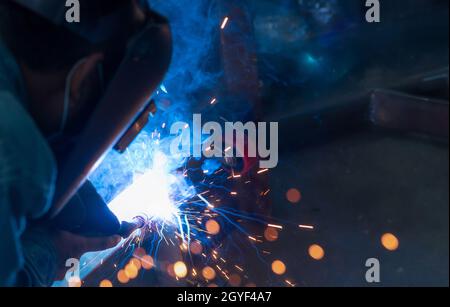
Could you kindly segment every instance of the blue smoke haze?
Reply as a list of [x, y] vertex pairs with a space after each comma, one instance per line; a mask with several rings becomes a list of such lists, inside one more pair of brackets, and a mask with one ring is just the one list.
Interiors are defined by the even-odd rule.
[[[148, 125], [123, 155], [113, 151], [109, 153], [101, 164], [89, 178], [105, 201], [109, 202], [130, 184], [135, 174], [142, 173], [152, 165], [153, 155], [156, 149], [168, 154], [170, 139], [168, 135], [171, 124], [177, 121], [191, 122], [192, 110], [198, 102], [196, 98], [201, 92], [211, 92], [216, 85], [220, 77], [220, 73], [212, 71], [208, 64], [211, 60], [215, 43], [218, 39], [220, 19], [216, 1], [206, 0], [157, 0], [150, 2], [152, 8], [168, 18], [171, 24], [174, 48], [171, 66], [161, 87], [154, 95], [158, 109], [157, 114], [150, 121]], [[182, 161], [171, 161], [173, 169], [179, 167]], [[158, 134], [163, 141], [156, 141]]]

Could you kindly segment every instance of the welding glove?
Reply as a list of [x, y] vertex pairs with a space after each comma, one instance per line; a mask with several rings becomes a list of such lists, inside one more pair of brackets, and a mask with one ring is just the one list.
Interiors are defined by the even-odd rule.
[[119, 221], [115, 215], [111, 212], [106, 204], [91, 183], [88, 180], [79, 190], [62, 211], [55, 219], [54, 224], [58, 229], [68, 231], [75, 234], [83, 235], [88, 237], [97, 236], [109, 236], [118, 234], [121, 226]]

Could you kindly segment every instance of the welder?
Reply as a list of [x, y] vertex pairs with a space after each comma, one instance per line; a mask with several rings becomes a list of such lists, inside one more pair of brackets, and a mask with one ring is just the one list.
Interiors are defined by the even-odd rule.
[[[102, 203], [85, 177], [102, 156], [133, 126], [133, 121], [138, 121], [139, 112], [148, 110], [145, 103], [168, 67], [169, 57], [160, 58], [157, 51], [150, 51], [150, 58], [159, 61], [153, 76], [149, 73], [141, 82], [128, 79], [141, 67], [147, 71], [152, 62], [145, 60], [146, 45], [139, 45], [139, 38], [149, 41], [167, 30], [150, 26], [143, 30], [148, 22], [147, 1], [100, 0], [80, 1], [81, 13], [80, 23], [70, 24], [64, 21], [65, 1], [43, 0], [6, 0], [0, 2], [0, 265], [0, 286], [48, 286], [64, 277], [66, 259], [78, 258], [87, 251], [104, 250], [114, 246], [120, 241], [119, 222], [107, 209], [100, 206], [94, 215], [86, 214], [87, 208], [95, 207], [85, 202]], [[115, 101], [114, 97], [124, 95], [130, 90], [130, 101]], [[91, 225], [107, 225], [108, 231], [96, 229]], [[113, 114], [109, 122], [104, 111], [110, 109]], [[137, 47], [131, 52], [126, 50], [133, 44]], [[166, 54], [170, 48], [162, 48], [162, 54]], [[142, 85], [141, 92], [132, 86]], [[153, 40], [154, 45], [158, 45], [158, 39]], [[153, 24], [159, 18], [153, 17]]]

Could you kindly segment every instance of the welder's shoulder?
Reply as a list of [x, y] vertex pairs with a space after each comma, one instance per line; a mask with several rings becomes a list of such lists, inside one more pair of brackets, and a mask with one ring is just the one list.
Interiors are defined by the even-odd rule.
[[56, 175], [56, 165], [54, 157], [46, 141], [30, 116], [16, 96], [8, 91], [0, 89], [0, 184], [2, 191], [6, 191], [8, 199], [15, 207], [18, 212], [30, 218], [37, 218], [46, 213], [49, 208], [54, 189], [54, 183]]

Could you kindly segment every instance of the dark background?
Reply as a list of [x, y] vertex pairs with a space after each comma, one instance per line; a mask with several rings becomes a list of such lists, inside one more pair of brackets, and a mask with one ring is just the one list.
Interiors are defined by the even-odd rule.
[[[263, 108], [266, 119], [280, 121], [281, 154], [279, 166], [270, 175], [274, 216], [317, 226], [315, 232], [295, 231], [283, 231], [273, 249], [288, 263], [288, 275], [297, 279], [299, 285], [314, 286], [365, 286], [365, 260], [374, 257], [381, 261], [381, 286], [417, 286], [448, 285], [448, 224], [449, 184], [448, 141], [436, 142], [426, 137], [389, 131], [380, 131], [369, 126], [349, 123], [354, 117], [343, 117], [329, 126], [322, 114], [348, 113], [346, 107], [353, 111], [355, 105], [363, 105], [370, 100], [369, 93], [372, 88], [385, 88], [398, 89], [411, 76], [447, 67], [447, 84], [421, 96], [438, 97], [448, 103], [448, 1], [381, 1], [381, 24], [364, 23], [362, 1], [329, 1], [335, 16], [326, 24], [317, 24], [311, 14], [299, 8], [294, 1], [285, 1], [292, 6], [277, 17], [278, 6], [271, 1], [257, 1], [255, 10], [261, 22], [256, 24], [256, 34], [265, 20], [279, 21], [285, 33], [289, 33], [289, 22], [282, 24], [278, 17], [289, 15], [294, 27], [303, 26], [308, 34], [298, 37], [290, 42], [273, 36], [278, 41], [279, 51], [271, 53], [270, 43], [261, 34], [257, 36], [261, 59], [260, 72], [263, 77]], [[379, 244], [382, 233], [393, 232], [400, 239], [400, 249], [389, 253]], [[317, 262], [308, 257], [307, 251], [309, 244], [321, 243], [327, 254], [323, 261]], [[286, 200], [285, 193], [290, 188], [298, 188], [302, 193], [302, 201], [294, 206]], [[311, 53], [319, 61], [315, 67], [305, 63], [298, 54]], [[420, 87], [414, 83], [400, 90], [413, 94]], [[312, 123], [304, 125], [305, 119]]]

